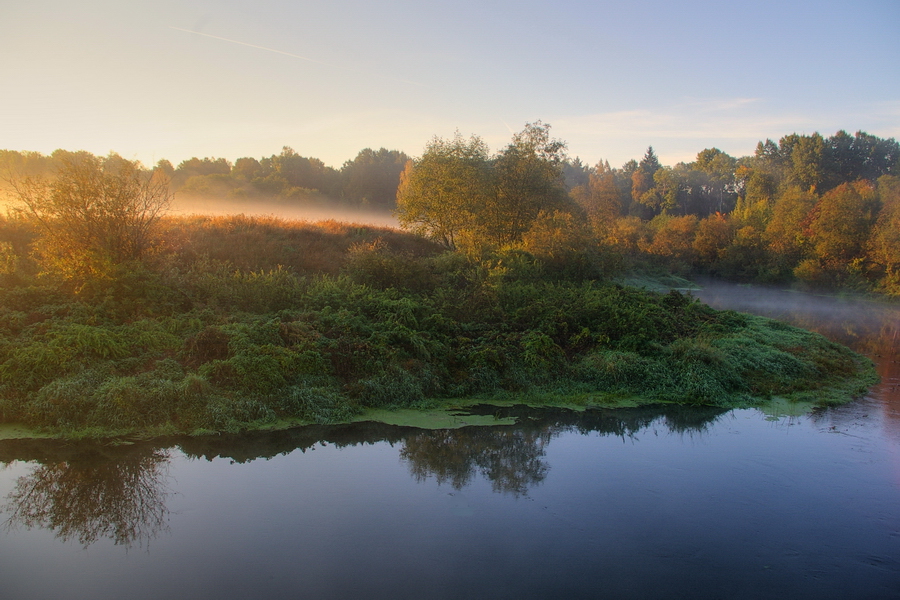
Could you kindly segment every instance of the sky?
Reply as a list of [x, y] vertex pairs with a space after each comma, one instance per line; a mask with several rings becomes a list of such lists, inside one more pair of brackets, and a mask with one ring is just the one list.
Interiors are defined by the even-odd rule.
[[701, 149], [716, 147], [734, 156], [752, 155], [758, 141], [794, 133], [832, 135], [840, 129], [900, 139], [900, 3], [896, 0], [752, 0], [740, 2], [464, 0], [454, 2], [343, 0], [155, 0], [0, 0], [0, 149], [50, 153], [57, 148], [119, 154], [151, 166], [164, 157], [175, 165], [191, 157], [258, 158], [280, 153], [283, 145], [337, 168], [365, 147], [393, 149], [420, 156], [430, 138], [476, 134], [497, 152], [528, 122], [548, 122], [553, 136], [568, 143], [568, 154], [590, 165], [606, 159], [614, 168], [642, 156], [651, 145], [664, 165], [691, 161]]

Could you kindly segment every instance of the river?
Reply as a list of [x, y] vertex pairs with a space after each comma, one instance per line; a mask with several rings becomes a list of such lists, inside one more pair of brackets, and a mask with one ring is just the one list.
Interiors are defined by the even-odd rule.
[[0, 441], [0, 596], [11, 599], [306, 598], [896, 598], [900, 597], [900, 311], [899, 307], [752, 287], [710, 285], [696, 295], [716, 307], [768, 314], [819, 331], [873, 358], [883, 381], [863, 398], [841, 407], [795, 416], [774, 411], [667, 408], [586, 411], [507, 409], [518, 425], [430, 431], [368, 423], [304, 428], [263, 434], [176, 439], [119, 446], [28, 441]]

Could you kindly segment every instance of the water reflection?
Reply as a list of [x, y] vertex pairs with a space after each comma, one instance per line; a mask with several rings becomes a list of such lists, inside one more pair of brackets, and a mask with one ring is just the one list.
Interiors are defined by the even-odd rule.
[[677, 434], [698, 435], [705, 431], [726, 411], [716, 408], [689, 408], [677, 406], [608, 410], [592, 410], [581, 413], [562, 409], [534, 409], [523, 406], [499, 408], [485, 405], [471, 409], [476, 413], [490, 412], [500, 417], [516, 417], [517, 425], [513, 427], [473, 427], [451, 430], [413, 432], [404, 438], [400, 458], [408, 464], [412, 477], [421, 482], [433, 477], [439, 484], [448, 484], [457, 489], [467, 487], [478, 474], [490, 481], [493, 491], [518, 496], [526, 495], [531, 488], [542, 483], [551, 467], [544, 459], [547, 447], [552, 439], [570, 432], [635, 439], [640, 431], [663, 431]]
[[32, 472], [17, 479], [1, 510], [9, 515], [5, 523], [7, 530], [18, 527], [50, 529], [62, 541], [76, 540], [86, 547], [102, 539], [111, 539], [115, 544], [127, 547], [147, 544], [168, 527], [169, 511], [166, 506], [166, 499], [171, 493], [168, 483], [169, 454], [167, 450], [156, 448], [140, 448], [110, 451], [96, 446], [81, 446], [73, 455], [71, 447], [52, 450], [36, 460]]
[[121, 447], [86, 444], [9, 441], [0, 443], [0, 465], [24, 460], [33, 464], [31, 472], [18, 478], [0, 510], [8, 515], [5, 525], [8, 531], [17, 527], [49, 529], [62, 541], [76, 540], [85, 547], [105, 538], [125, 547], [143, 546], [168, 529], [170, 511], [165, 503], [174, 492], [170, 487], [169, 466], [173, 450], [178, 450], [189, 458], [204, 459], [225, 458], [237, 464], [305, 451], [323, 443], [340, 447], [386, 443], [399, 447], [399, 457], [416, 481], [423, 482], [431, 478], [460, 490], [480, 477], [489, 481], [494, 492], [522, 496], [544, 481], [551, 467], [546, 460], [546, 448], [554, 438], [568, 432], [634, 439], [643, 429], [693, 435], [700, 434], [723, 414], [724, 410], [676, 407], [586, 411], [581, 413], [565, 410], [538, 410], [520, 406], [506, 408], [474, 407], [473, 412], [495, 412], [518, 419], [517, 426], [473, 427], [451, 430], [424, 430], [369, 423], [334, 426], [312, 426], [277, 432], [177, 439], [170, 448], [147, 443]]
[[245, 463], [259, 458], [268, 459], [298, 451], [303, 452], [320, 444], [328, 444], [338, 448], [383, 442], [400, 446], [399, 458], [408, 465], [410, 474], [420, 483], [434, 477], [438, 484], [447, 484], [457, 489], [467, 486], [478, 476], [487, 479], [495, 492], [522, 496], [544, 480], [551, 467], [544, 459], [547, 446], [551, 440], [565, 433], [596, 434], [633, 440], [643, 430], [670, 432], [681, 435], [701, 435], [726, 411], [721, 408], [670, 406], [576, 412], [563, 409], [535, 409], [524, 406], [498, 407], [483, 405], [470, 408], [472, 414], [493, 414], [500, 418], [515, 417], [516, 426], [470, 427], [448, 430], [427, 430], [392, 426], [370, 422], [336, 426], [313, 426], [278, 432], [197, 438], [182, 442], [179, 448], [189, 456], [210, 460], [224, 458], [236, 463]]
[[541, 483], [549, 470], [549, 465], [543, 460], [545, 449], [551, 438], [550, 430], [532, 431], [514, 428], [489, 428], [483, 427], [454, 430], [426, 431], [409, 435], [404, 441], [404, 446], [400, 452], [401, 459], [409, 463], [410, 472], [417, 481], [423, 481], [434, 476], [439, 484], [447, 483], [458, 490], [468, 485], [477, 472], [489, 480], [494, 491], [508, 493], [518, 496], [526, 495], [529, 488]]

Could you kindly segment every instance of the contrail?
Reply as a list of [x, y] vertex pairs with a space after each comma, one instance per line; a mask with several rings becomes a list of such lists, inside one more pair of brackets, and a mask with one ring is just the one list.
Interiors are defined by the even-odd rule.
[[[341, 67], [320, 61], [307, 57], [271, 48], [222, 37], [214, 35], [172, 26], [168, 28], [175, 30], [219, 40], [279, 54], [295, 58], [335, 69], [340, 69], [353, 71], [354, 70], [346, 67]], [[413, 81], [391, 77], [391, 80], [428, 89], [434, 89], [429, 86]]]
[[275, 53], [330, 67], [334, 67], [333, 66], [317, 60], [287, 52], [275, 49], [252, 44], [222, 37], [209, 34], [171, 26], [170, 29], [176, 30], [188, 33], [207, 37], [227, 42], [241, 45]]

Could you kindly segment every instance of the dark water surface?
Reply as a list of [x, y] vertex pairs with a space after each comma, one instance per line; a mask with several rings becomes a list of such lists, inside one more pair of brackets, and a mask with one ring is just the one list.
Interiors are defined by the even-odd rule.
[[768, 313], [827, 334], [876, 359], [883, 381], [867, 397], [845, 406], [798, 417], [772, 416], [757, 410], [644, 409], [586, 412], [509, 410], [520, 418], [517, 426], [430, 431], [371, 424], [309, 428], [266, 434], [174, 440], [120, 447], [28, 441], [0, 442], [0, 595], [8, 599], [219, 598], [900, 598], [900, 383], [898, 365], [898, 308], [750, 288], [709, 288], [698, 295], [715, 306]]

